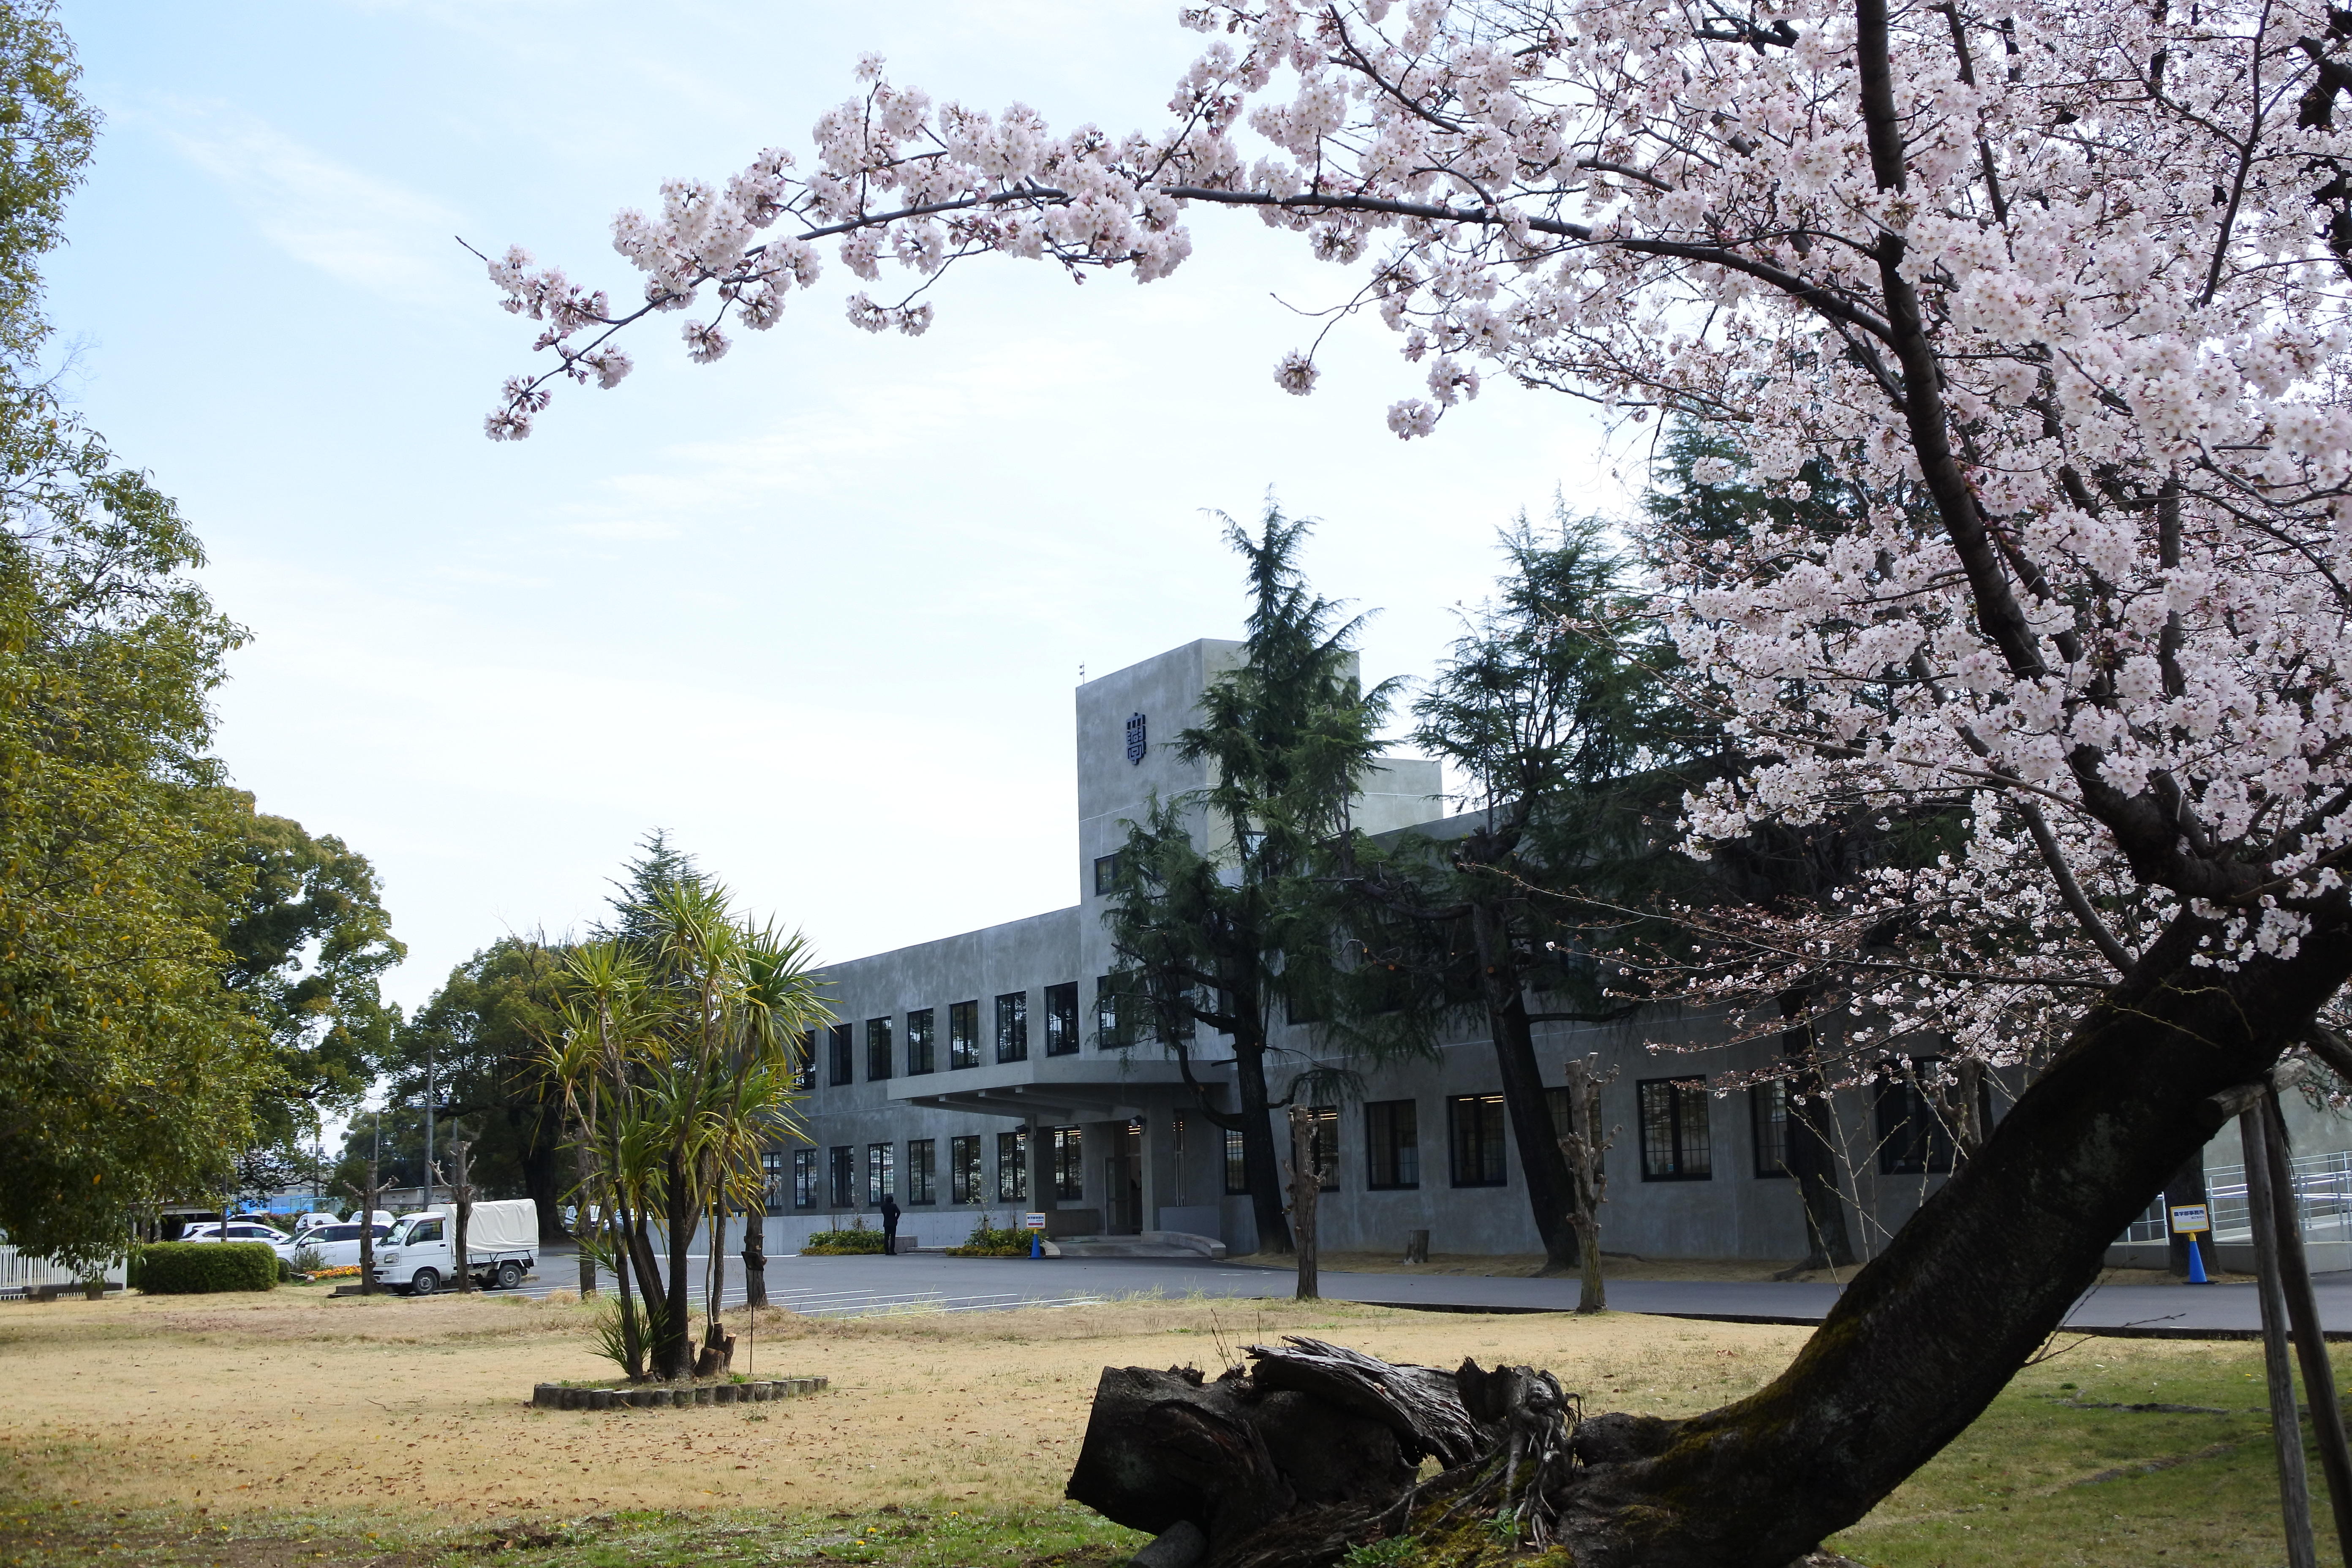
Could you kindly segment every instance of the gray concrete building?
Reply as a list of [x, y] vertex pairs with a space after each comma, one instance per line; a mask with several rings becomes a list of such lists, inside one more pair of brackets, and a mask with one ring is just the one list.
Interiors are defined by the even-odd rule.
[[[771, 1153], [769, 1246], [789, 1252], [810, 1233], [876, 1213], [886, 1192], [904, 1207], [901, 1233], [929, 1247], [961, 1241], [979, 1218], [1043, 1211], [1053, 1237], [1181, 1232], [1220, 1238], [1234, 1254], [1255, 1249], [1251, 1207], [1240, 1186], [1238, 1142], [1211, 1122], [1169, 1055], [1148, 1039], [1121, 1047], [1101, 1011], [1113, 963], [1104, 923], [1105, 864], [1153, 801], [1174, 802], [1210, 781], [1173, 746], [1207, 683], [1240, 658], [1239, 643], [1202, 639], [1076, 689], [1077, 900], [1069, 908], [826, 967], [837, 1023], [811, 1042], [804, 1142]], [[1654, 1258], [1797, 1258], [1805, 1249], [1799, 1194], [1778, 1163], [1785, 1123], [1777, 1088], [1711, 1095], [1674, 1088], [1674, 1080], [1765, 1063], [1762, 1048], [1705, 1048], [1719, 1037], [1705, 1017], [1660, 1014], [1606, 1027], [1540, 1026], [1547, 1081], [1558, 1085], [1569, 1057], [1597, 1051], [1617, 1076], [1604, 1092], [1604, 1122], [1618, 1129], [1602, 1223], [1605, 1250]], [[1505, 1119], [1492, 1047], [1474, 1022], [1425, 1062], [1367, 1072], [1362, 1100], [1328, 1108], [1339, 1170], [1319, 1205], [1321, 1244], [1328, 1249], [1402, 1250], [1409, 1231], [1427, 1228], [1438, 1252], [1523, 1253], [1541, 1250]], [[1949, 1145], [1899, 1095], [1846, 1099], [1847, 1187], [1863, 1246], [1906, 1216], [1949, 1164]], [[1412, 828], [1437, 838], [1463, 831], [1470, 818], [1447, 816], [1435, 763], [1393, 757], [1371, 772], [1353, 813], [1372, 834]], [[1231, 1065], [1205, 1036], [1193, 1046], [1197, 1075], [1231, 1108]], [[1318, 1057], [1312, 1026], [1280, 1026], [1277, 1040], [1296, 1068]]]

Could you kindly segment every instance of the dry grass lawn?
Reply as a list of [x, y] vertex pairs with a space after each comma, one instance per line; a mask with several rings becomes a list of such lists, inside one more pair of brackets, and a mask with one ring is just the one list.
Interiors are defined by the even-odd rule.
[[1804, 1331], [1622, 1316], [1423, 1314], [1335, 1303], [1141, 1300], [1087, 1308], [830, 1321], [761, 1312], [755, 1348], [739, 1342], [738, 1370], [828, 1376], [828, 1393], [762, 1405], [611, 1413], [540, 1411], [527, 1403], [534, 1382], [601, 1377], [588, 1308], [511, 1298], [343, 1299], [289, 1290], [257, 1297], [147, 1298], [0, 1308], [0, 1493], [104, 1508], [203, 1509], [215, 1514], [318, 1510], [395, 1522], [740, 1504], [853, 1510], [884, 1503], [1017, 1508], [1055, 1501], [1074, 1459], [1098, 1373], [1105, 1364], [1199, 1365], [1213, 1373], [1251, 1341], [1293, 1331], [1336, 1339], [1391, 1359], [1454, 1365], [1465, 1355], [1549, 1367], [1597, 1406], [1693, 1413], [1759, 1384], [1785, 1365]]

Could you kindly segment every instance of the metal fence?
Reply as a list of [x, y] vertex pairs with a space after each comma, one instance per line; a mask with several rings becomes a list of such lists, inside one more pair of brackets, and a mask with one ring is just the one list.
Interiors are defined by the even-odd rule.
[[[2303, 1229], [2308, 1241], [2352, 1241], [2352, 1151], [2295, 1156], [2289, 1161], [2294, 1199]], [[2250, 1204], [2242, 1165], [2208, 1167], [2206, 1174], [2207, 1197], [2214, 1240], [2236, 1242], [2251, 1239]], [[2162, 1242], [2168, 1238], [2167, 1219], [2161, 1196], [2117, 1238], [2124, 1243]]]

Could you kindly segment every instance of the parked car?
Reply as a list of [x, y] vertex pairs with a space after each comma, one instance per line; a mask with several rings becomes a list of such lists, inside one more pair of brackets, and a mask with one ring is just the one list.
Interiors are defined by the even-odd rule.
[[[229, 1241], [257, 1241], [269, 1245], [279, 1258], [290, 1260], [296, 1244], [293, 1238], [273, 1227], [249, 1221], [236, 1220], [228, 1223], [226, 1239]], [[181, 1240], [187, 1241], [221, 1240], [222, 1226], [215, 1221], [189, 1226], [182, 1234]]]
[[292, 1232], [298, 1238], [307, 1232], [340, 1223], [340, 1216], [331, 1213], [314, 1212], [301, 1215], [295, 1219], [292, 1226]]
[[322, 1268], [358, 1267], [361, 1263], [361, 1239], [362, 1229], [372, 1227], [376, 1244], [380, 1248], [392, 1227], [388, 1223], [364, 1227], [355, 1222], [335, 1222], [300, 1233], [295, 1239], [296, 1249], [306, 1247], [317, 1252]]
[[[470, 1206], [466, 1261], [476, 1281], [485, 1289], [514, 1289], [533, 1269], [538, 1238], [536, 1205], [530, 1199], [478, 1202]], [[376, 1282], [411, 1295], [430, 1295], [455, 1280], [455, 1215], [435, 1208], [401, 1218], [375, 1252]]]

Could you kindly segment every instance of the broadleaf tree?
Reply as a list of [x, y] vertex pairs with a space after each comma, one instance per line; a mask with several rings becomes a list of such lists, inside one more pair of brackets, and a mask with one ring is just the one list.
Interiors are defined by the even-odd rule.
[[[1329, 0], [1328, 4], [1206, 5], [1183, 15], [1212, 37], [1155, 132], [1055, 134], [1034, 110], [937, 106], [867, 63], [857, 95], [819, 120], [808, 174], [772, 150], [724, 184], [674, 181], [657, 215], [624, 214], [614, 238], [646, 286], [627, 308], [514, 252], [490, 264], [508, 306], [541, 322], [547, 370], [509, 383], [489, 433], [523, 436], [558, 378], [618, 383], [631, 322], [677, 311], [689, 358], [727, 353], [724, 317], [763, 329], [818, 275], [822, 240], [869, 282], [886, 257], [918, 274], [903, 298], [848, 300], [859, 325], [921, 331], [940, 267], [991, 252], [1165, 278], [1190, 254], [1193, 214], [1238, 206], [1360, 271], [1352, 304], [1396, 330], [1424, 385], [1390, 408], [1394, 434], [1425, 437], [1497, 374], [1576, 396], [1617, 420], [1688, 416], [1731, 431], [1759, 483], [1792, 495], [1809, 461], [1832, 471], [1854, 502], [1830, 535], [1764, 528], [1724, 547], [1649, 542], [1683, 661], [1721, 695], [1744, 765], [1690, 800], [1693, 847], [1861, 802], [1974, 791], [1990, 798], [1965, 852], [1994, 910], [2042, 900], [2106, 966], [2061, 1025], [2053, 1059], [1969, 1161], [1855, 1278], [1786, 1373], [1757, 1394], [1652, 1432], [1564, 1481], [1562, 1543], [1580, 1564], [1781, 1564], [1861, 1515], [1981, 1411], [2095, 1276], [2107, 1244], [2221, 1122], [2218, 1095], [2260, 1079], [2352, 976], [2352, 387], [2337, 371], [2351, 339], [2352, 191], [2340, 119], [2352, 81], [2352, 34], [2317, 0], [2120, 7], [2070, 0], [1901, 8], [1874, 0], [1663, 10], [1622, 0]], [[2115, 930], [2088, 887], [2144, 915], [2145, 941]], [[1302, 395], [1318, 379], [1311, 353], [1291, 353], [1274, 374]]]

